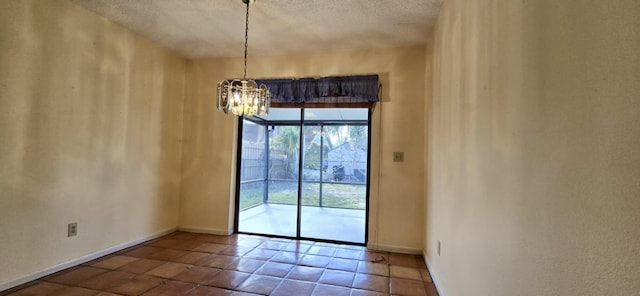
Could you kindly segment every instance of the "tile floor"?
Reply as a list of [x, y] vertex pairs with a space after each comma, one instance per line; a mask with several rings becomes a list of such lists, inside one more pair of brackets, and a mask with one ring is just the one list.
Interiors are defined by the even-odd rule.
[[195, 296], [214, 295], [328, 295], [332, 296], [347, 295], [357, 296], [374, 295], [438, 295], [421, 256], [369, 251], [365, 247], [244, 235], [221, 236], [180, 232], [176, 232], [48, 276], [4, 292], [0, 295], [187, 295]]

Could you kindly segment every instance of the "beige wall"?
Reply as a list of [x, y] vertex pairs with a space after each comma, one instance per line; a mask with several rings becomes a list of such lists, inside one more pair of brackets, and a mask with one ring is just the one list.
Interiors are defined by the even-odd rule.
[[[640, 152], [640, 2], [633, 0], [603, 1], [564, 1], [550, 0], [528, 1], [477, 1], [449, 0], [444, 3], [435, 32], [433, 101], [430, 105], [428, 160], [427, 253], [432, 273], [444, 295], [637, 295], [640, 288]], [[441, 241], [441, 256], [436, 253], [437, 241]]]
[[[150, 236], [177, 226], [178, 220], [181, 145], [185, 60], [133, 34], [66, 1], [5, 0], [0, 3], [0, 286], [59, 264], [119, 244]], [[67, 238], [67, 224], [71, 222], [79, 222], [78, 237]]]
[[[249, 59], [248, 72], [251, 77], [271, 78], [362, 74], [379, 73], [383, 87], [383, 102], [376, 107], [373, 122], [372, 172], [370, 230], [370, 244], [385, 248], [400, 248], [406, 250], [421, 250], [423, 243], [423, 181], [424, 135], [423, 126], [425, 53], [423, 46], [399, 48], [265, 57], [253, 57]], [[187, 86], [185, 110], [180, 226], [186, 229], [219, 232], [226, 232], [233, 227], [233, 170], [234, 166], [236, 117], [219, 113], [215, 109], [215, 85], [219, 80], [242, 76], [242, 59], [213, 59], [192, 61], [187, 65]], [[392, 151], [405, 151], [405, 163], [392, 163]]]

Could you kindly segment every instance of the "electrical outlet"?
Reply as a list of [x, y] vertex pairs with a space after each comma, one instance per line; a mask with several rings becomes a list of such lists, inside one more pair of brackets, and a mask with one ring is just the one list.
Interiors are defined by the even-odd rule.
[[78, 231], [78, 224], [79, 223], [76, 222], [68, 224], [68, 237], [76, 236]]
[[393, 161], [396, 162], [403, 162], [404, 160], [404, 153], [402, 152], [394, 152], [393, 155]]
[[437, 244], [437, 255], [440, 256], [441, 254], [441, 243], [438, 239]]

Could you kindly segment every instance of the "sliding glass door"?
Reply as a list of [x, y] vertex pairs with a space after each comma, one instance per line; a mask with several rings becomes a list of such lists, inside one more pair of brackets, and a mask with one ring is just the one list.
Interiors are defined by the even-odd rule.
[[259, 118], [252, 120], [244, 119], [242, 125], [240, 157], [239, 162], [239, 187], [237, 231], [242, 232], [293, 237], [297, 237], [298, 195], [298, 180], [300, 129], [300, 114], [298, 109], [291, 110], [280, 110], [293, 122], [278, 124], [271, 124], [266, 120]]
[[304, 109], [303, 137], [302, 194], [301, 220], [300, 224], [301, 236], [318, 239], [364, 243], [365, 235], [367, 185], [368, 134], [367, 109]]
[[368, 183], [369, 123], [369, 109], [272, 109], [271, 115], [260, 118], [244, 119], [240, 141], [238, 206], [236, 231], [242, 232], [365, 244], [366, 240], [366, 218]]

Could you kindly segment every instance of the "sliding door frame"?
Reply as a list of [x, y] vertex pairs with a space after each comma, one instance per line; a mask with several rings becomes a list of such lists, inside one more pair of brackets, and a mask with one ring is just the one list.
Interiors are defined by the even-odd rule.
[[[365, 197], [365, 218], [364, 243], [349, 242], [301, 236], [302, 198], [302, 188], [303, 182], [302, 177], [304, 161], [304, 127], [306, 123], [304, 117], [305, 109], [314, 109], [310, 108], [300, 107], [300, 120], [284, 121], [269, 121], [262, 119], [246, 118], [243, 116], [238, 117], [237, 130], [235, 185], [234, 228], [234, 233], [242, 234], [259, 235], [269, 237], [292, 239], [301, 239], [322, 242], [334, 243], [352, 245], [366, 246], [368, 242], [369, 234], [370, 190], [371, 168], [372, 122], [373, 108], [367, 108], [368, 119], [365, 125], [363, 120], [340, 121], [334, 120], [312, 120], [308, 121], [309, 125], [318, 125], [322, 126], [333, 125], [362, 125], [367, 126], [367, 169]], [[241, 180], [243, 124], [245, 119], [261, 126], [265, 128], [266, 149], [268, 154], [269, 136], [268, 132], [269, 126], [295, 126], [298, 122], [299, 130], [299, 142], [298, 181], [296, 235], [295, 237], [283, 235], [245, 232], [239, 231], [240, 198]], [[267, 174], [267, 186], [264, 194], [268, 195], [268, 171]], [[270, 160], [267, 155], [267, 163]]]

